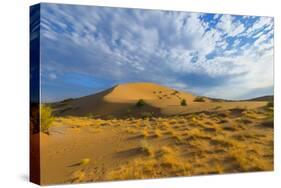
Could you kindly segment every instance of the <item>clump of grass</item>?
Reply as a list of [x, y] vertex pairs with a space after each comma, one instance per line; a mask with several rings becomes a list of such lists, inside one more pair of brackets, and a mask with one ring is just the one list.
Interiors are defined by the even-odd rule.
[[164, 133], [170, 135], [172, 136], [176, 134], [175, 133], [173, 129], [172, 128], [168, 128], [168, 130]]
[[145, 129], [141, 131], [141, 136], [146, 137], [150, 136], [149, 135], [149, 132]]
[[175, 141], [176, 139], [176, 143], [181, 143], [182, 138], [177, 134], [173, 134], [172, 137]]
[[205, 102], [205, 101], [204, 97], [198, 96], [194, 99], [194, 102]]
[[48, 134], [49, 134], [49, 129], [52, 125], [55, 119], [52, 114], [52, 110], [51, 107], [45, 105], [41, 105], [40, 108], [40, 122], [41, 128], [40, 130], [45, 133]]
[[256, 171], [267, 170], [271, 169], [271, 165], [267, 164], [263, 159], [255, 155], [248, 155], [246, 151], [246, 148], [238, 147], [233, 147], [228, 150], [228, 155], [234, 159], [239, 166], [242, 171]]
[[171, 95], [175, 95], [179, 93], [179, 91], [175, 90], [171, 93]]
[[161, 156], [169, 154], [174, 154], [175, 152], [171, 147], [165, 146], [163, 146], [161, 147], [159, 152]]
[[265, 116], [259, 114], [254, 111], [247, 111], [242, 114], [246, 115], [244, 116], [251, 119], [259, 120], [261, 120], [265, 119]]
[[127, 133], [132, 134], [136, 134], [137, 132], [138, 131], [132, 128], [127, 128], [126, 131]]
[[170, 125], [166, 122], [162, 122], [158, 125], [161, 130], [166, 130], [169, 126]]
[[158, 129], [157, 128], [154, 132], [154, 135], [157, 137], [161, 137], [162, 135], [161, 131]]
[[157, 159], [137, 159], [130, 162], [118, 168], [113, 170], [106, 174], [107, 179], [110, 180], [114, 180], [135, 179], [158, 178], [160, 177], [183, 176], [190, 175], [190, 169], [191, 165], [186, 162], [182, 161], [181, 159], [174, 155], [164, 155]]
[[131, 160], [128, 164], [122, 165], [122, 166], [111, 171], [106, 174], [106, 178], [109, 180], [122, 180], [135, 179], [139, 179], [154, 178], [159, 177], [159, 175], [157, 176], [156, 174], [157, 168], [157, 161], [154, 159], [146, 160], [136, 159], [132, 161]]
[[79, 164], [82, 165], [87, 165], [90, 161], [90, 159], [89, 158], [85, 158], [81, 160]]
[[225, 171], [224, 166], [219, 164], [217, 164], [216, 163], [215, 168], [216, 173], [221, 174], [223, 174]]
[[154, 154], [154, 150], [152, 146], [152, 145], [149, 144], [146, 140], [142, 140], [140, 144], [141, 149], [146, 155], [151, 156]]
[[187, 103], [185, 99], [182, 99], [180, 103], [181, 106], [187, 106]]
[[137, 106], [138, 108], [142, 107], [146, 104], [144, 100], [143, 99], [139, 99], [136, 104], [136, 108]]
[[182, 124], [186, 123], [186, 120], [185, 119], [182, 119], [178, 120], [179, 125], [180, 124]]
[[177, 124], [177, 120], [173, 119], [172, 118], [169, 122], [170, 126], [171, 125]]
[[78, 171], [74, 171], [71, 175], [70, 183], [71, 182], [80, 182], [84, 180], [86, 174], [85, 173], [83, 170], [76, 170]]
[[188, 138], [192, 138], [193, 139], [201, 137], [203, 133], [197, 128], [192, 128], [194, 129], [191, 129], [187, 131], [186, 131]]
[[222, 135], [218, 135], [216, 136], [211, 138], [211, 143], [215, 145], [219, 145], [225, 147], [230, 147], [243, 148], [243, 145], [238, 141]]

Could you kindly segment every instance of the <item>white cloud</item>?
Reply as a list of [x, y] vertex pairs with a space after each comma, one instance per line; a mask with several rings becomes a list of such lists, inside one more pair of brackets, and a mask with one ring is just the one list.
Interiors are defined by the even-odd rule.
[[222, 15], [217, 25], [218, 30], [219, 29], [225, 34], [229, 36], [236, 36], [242, 33], [245, 29], [244, 24], [239, 21], [235, 21], [233, 16], [229, 15]]
[[[97, 76], [105, 76], [115, 80], [148, 80], [175, 85], [175, 87], [188, 89], [200, 92], [199, 94], [204, 94], [213, 96], [217, 95], [216, 91], [221, 91], [221, 95], [236, 97], [243, 91], [247, 92], [252, 89], [272, 86], [272, 69], [267, 69], [273, 66], [273, 42], [270, 38], [273, 34], [273, 20], [267, 17], [259, 19], [248, 29], [241, 20], [229, 15], [215, 15], [214, 18], [219, 20], [218, 24], [213, 27], [201, 18], [205, 14], [195, 13], [133, 10], [115, 9], [114, 13], [111, 8], [95, 8], [75, 6], [58, 6], [52, 4], [42, 8], [42, 35], [45, 43], [42, 50], [43, 59], [54, 67], [58, 70], [87, 74]], [[213, 79], [224, 77], [231, 80], [232, 86], [221, 84], [213, 87], [214, 91], [206, 90], [199, 86], [190, 85], [176, 76], [194, 74]], [[236, 36], [248, 38], [252, 37], [256, 38], [255, 43], [247, 42], [241, 46], [243, 41]], [[49, 78], [57, 78], [56, 74], [50, 74]], [[228, 37], [235, 38], [230, 43]], [[207, 56], [213, 53], [212, 59]]]
[[245, 36], [251, 36], [257, 34], [263, 30], [269, 29], [267, 30], [273, 30], [273, 18], [269, 17], [259, 17], [253, 24], [251, 27], [247, 28], [246, 33], [245, 31]]

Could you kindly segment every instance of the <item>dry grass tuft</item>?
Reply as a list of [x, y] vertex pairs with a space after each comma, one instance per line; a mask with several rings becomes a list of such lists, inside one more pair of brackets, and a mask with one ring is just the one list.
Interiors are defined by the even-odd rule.
[[270, 170], [272, 169], [272, 165], [265, 162], [261, 157], [250, 155], [248, 155], [245, 149], [246, 148], [238, 147], [232, 147], [232, 148], [228, 150], [228, 155], [234, 159], [239, 166], [241, 171], [259, 171]]
[[147, 140], [142, 140], [140, 144], [140, 145], [142, 152], [143, 152], [147, 155], [149, 156], [153, 156], [154, 154], [154, 150], [153, 146], [146, 141]]
[[167, 154], [171, 155], [175, 153], [175, 151], [170, 147], [166, 146], [162, 146], [160, 150], [159, 151], [160, 156], [167, 155]]
[[109, 172], [106, 176], [108, 180], [114, 180], [135, 179], [157, 178], [162, 177], [183, 176], [190, 175], [190, 173], [191, 165], [188, 163], [181, 160], [178, 156], [174, 155], [168, 153], [163, 155], [156, 159], [153, 159], [155, 158], [143, 160], [145, 159], [136, 159], [120, 167]]
[[141, 136], [146, 137], [150, 136], [149, 135], [149, 133], [147, 129], [145, 129], [141, 131]]
[[89, 164], [90, 160], [89, 158], [85, 158], [80, 161], [80, 165], [85, 165]]
[[157, 128], [154, 132], [154, 135], [157, 137], [161, 137], [162, 135], [161, 131], [158, 129]]
[[71, 175], [71, 177], [69, 181], [73, 183], [83, 182], [84, 179], [86, 174], [85, 173], [83, 170], [76, 170], [78, 171], [74, 171]]

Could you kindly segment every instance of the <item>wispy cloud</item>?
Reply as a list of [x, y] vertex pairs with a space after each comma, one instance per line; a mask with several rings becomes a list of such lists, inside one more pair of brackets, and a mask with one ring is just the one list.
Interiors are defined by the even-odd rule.
[[[81, 82], [81, 92], [73, 94], [74, 96], [84, 95], [120, 82], [139, 81], [151, 81], [185, 90], [201, 95], [207, 95], [212, 97], [235, 98], [253, 97], [257, 95], [272, 94], [273, 82], [273, 19], [268, 17], [238, 16], [197, 13], [146, 10], [64, 5], [48, 4], [43, 4], [41, 14], [42, 48], [42, 57], [43, 97], [50, 98], [55, 89], [49, 85], [67, 84], [63, 81], [64, 75], [71, 73], [87, 77], [91, 76], [101, 83], [99, 87], [89, 88], [85, 93], [85, 87]], [[68, 90], [60, 92], [59, 99], [72, 94]], [[56, 75], [56, 79], [52, 79], [50, 75]]]

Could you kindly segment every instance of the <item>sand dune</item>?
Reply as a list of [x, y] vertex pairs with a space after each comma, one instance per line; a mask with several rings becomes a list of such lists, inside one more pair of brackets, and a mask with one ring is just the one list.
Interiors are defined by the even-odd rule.
[[[80, 116], [107, 117], [140, 117], [145, 115], [164, 116], [184, 114], [205, 111], [205, 110], [212, 111], [222, 110], [234, 108], [257, 108], [265, 105], [266, 101], [235, 101], [215, 100], [205, 97], [203, 102], [196, 101], [197, 96], [182, 91], [178, 91], [174, 89], [153, 83], [139, 82], [137, 83], [129, 83], [117, 85], [102, 92], [80, 98], [53, 103], [52, 106], [57, 116], [64, 116], [68, 115], [75, 116]], [[143, 100], [146, 104], [140, 108], [136, 107], [136, 103], [140, 100]], [[181, 103], [184, 99], [188, 105], [182, 107]]]

